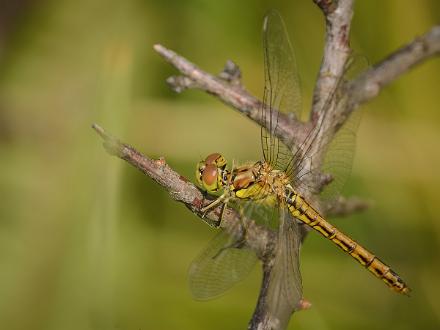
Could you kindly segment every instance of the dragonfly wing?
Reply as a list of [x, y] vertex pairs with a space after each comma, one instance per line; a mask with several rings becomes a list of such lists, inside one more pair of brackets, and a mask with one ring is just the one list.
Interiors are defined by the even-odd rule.
[[[280, 222], [276, 254], [272, 271], [272, 276], [269, 289], [268, 304], [273, 311], [277, 311], [284, 306], [290, 308], [290, 312], [300, 308], [300, 302], [302, 298], [302, 282], [299, 265], [299, 252], [301, 244], [301, 236], [299, 224], [294, 218], [292, 218], [286, 209], [283, 207], [280, 211]], [[287, 300], [288, 305], [284, 304]]]
[[[303, 146], [310, 145], [309, 150], [301, 147], [295, 156], [292, 165], [288, 170], [287, 175], [292, 178], [293, 186], [302, 193], [307, 192], [314, 194], [320, 194], [320, 198], [324, 200], [329, 201], [338, 196], [341, 190], [345, 184], [351, 172], [356, 142], [356, 133], [361, 117], [361, 111], [356, 111], [348, 118], [329, 143], [320, 146], [320, 148], [314, 148], [313, 144], [319, 141], [304, 141]], [[315, 183], [318, 180], [323, 180], [325, 175], [329, 181], [322, 192], [315, 189], [321, 185]], [[321, 162], [320, 158], [322, 150], [324, 150], [324, 156], [322, 162], [322, 166], [318, 168], [315, 164]], [[320, 132], [319, 126], [313, 134], [313, 136], [319, 136]]]
[[[300, 191], [308, 191], [316, 194], [321, 192], [315, 190], [318, 185], [314, 184], [316, 180], [322, 180], [322, 174], [327, 175], [331, 183], [327, 185], [320, 198], [328, 201], [337, 196], [344, 185], [350, 174], [354, 157], [354, 153], [356, 141], [356, 133], [361, 117], [361, 112], [358, 110], [350, 114], [350, 116], [337, 131], [332, 140], [322, 144], [323, 141], [327, 141], [324, 136], [328, 130], [335, 129], [325, 125], [326, 119], [330, 112], [328, 108], [333, 105], [339, 113], [344, 113], [348, 106], [348, 91], [344, 89], [348, 81], [365, 69], [368, 65], [368, 61], [362, 56], [353, 55], [347, 62], [345, 72], [336, 85], [334, 90], [328, 95], [322, 110], [323, 115], [315, 128], [311, 131], [295, 153], [294, 157], [285, 172], [291, 177], [295, 187]], [[317, 168], [316, 164], [322, 164], [321, 168]], [[321, 155], [324, 154], [324, 158], [320, 159]], [[318, 142], [319, 147], [315, 146]]]
[[282, 112], [291, 113], [299, 119], [302, 107], [301, 100], [300, 82], [297, 69], [295, 56], [287, 34], [285, 25], [279, 13], [274, 10], [270, 10], [264, 18], [263, 29], [263, 35], [264, 69], [265, 83], [263, 97], [263, 103], [260, 110], [262, 126], [261, 133], [261, 139], [262, 149], [265, 161], [271, 164], [276, 168], [283, 169], [283, 164], [287, 163], [292, 154], [288, 148], [275, 137], [275, 132], [278, 127], [278, 111]]
[[[343, 125], [337, 132], [332, 140], [327, 147], [321, 170], [321, 172], [330, 175], [332, 179], [331, 184], [325, 187], [320, 197], [325, 200], [333, 200], [341, 191], [351, 173], [352, 166], [354, 158], [356, 143], [356, 134], [362, 115], [361, 108], [350, 114], [350, 116]], [[350, 57], [346, 66], [346, 72], [344, 75], [344, 84], [357, 76], [369, 67], [369, 63], [366, 57], [355, 54]], [[341, 111], [346, 110], [342, 107], [347, 107], [348, 92], [343, 90], [344, 95], [339, 96], [338, 106]]]
[[352, 166], [354, 158], [354, 154], [356, 143], [356, 133], [361, 117], [361, 111], [357, 111], [351, 114], [350, 117], [339, 130], [329, 144], [321, 169], [322, 173], [331, 176], [331, 183], [325, 187], [320, 196], [324, 200], [331, 200], [339, 194], [351, 173]]
[[189, 286], [194, 298], [198, 300], [206, 300], [215, 298], [222, 294], [244, 278], [249, 274], [256, 262], [257, 258], [254, 252], [242, 244], [241, 240], [223, 230], [217, 234], [199, 256], [197, 256], [190, 266], [189, 271]]

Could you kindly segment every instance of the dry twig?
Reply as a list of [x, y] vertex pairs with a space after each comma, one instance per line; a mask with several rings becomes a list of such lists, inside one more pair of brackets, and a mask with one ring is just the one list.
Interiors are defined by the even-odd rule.
[[[205, 197], [198, 188], [184, 177], [170, 168], [163, 157], [157, 160], [151, 159], [141, 153], [131, 146], [120, 141], [108, 133], [99, 125], [94, 124], [92, 127], [100, 136], [104, 141], [103, 146], [111, 155], [116, 156], [124, 160], [151, 178], [165, 189], [175, 201], [183, 203], [189, 209], [209, 225], [214, 226], [220, 222], [221, 206], [215, 207], [204, 215], [200, 210], [204, 205]], [[266, 255], [271, 253], [272, 243], [274, 239], [275, 233], [263, 226], [255, 224], [252, 220], [249, 220], [249, 226], [246, 227], [246, 234], [247, 244], [262, 258]], [[221, 219], [221, 227], [234, 236], [240, 236], [243, 229], [242, 224], [236, 211], [230, 208], [226, 208]]]

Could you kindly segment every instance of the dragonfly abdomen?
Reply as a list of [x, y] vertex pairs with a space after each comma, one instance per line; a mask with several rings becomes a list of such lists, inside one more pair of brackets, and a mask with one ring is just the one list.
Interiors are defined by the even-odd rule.
[[295, 191], [288, 189], [285, 195], [286, 205], [293, 216], [318, 232], [323, 236], [330, 240], [360, 263], [378, 278], [382, 280], [392, 289], [397, 292], [408, 294], [410, 290], [400, 277], [388, 266], [373, 254], [333, 226], [327, 221], [310, 205], [299, 195]]

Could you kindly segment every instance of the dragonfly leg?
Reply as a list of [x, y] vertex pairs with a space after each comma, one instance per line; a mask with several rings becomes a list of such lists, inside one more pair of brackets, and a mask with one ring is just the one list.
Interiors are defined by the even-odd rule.
[[[221, 209], [220, 215], [218, 219], [215, 223], [209, 223], [210, 226], [215, 228], [219, 228], [221, 225], [222, 220], [224, 215], [224, 211], [227, 205], [226, 202], [222, 204]], [[202, 217], [204, 217], [206, 213], [206, 212], [202, 214]]]
[[225, 201], [227, 197], [225, 193], [221, 195], [221, 196], [214, 200], [204, 207], [199, 210], [206, 215], [207, 211], [215, 207], [219, 204], [224, 202]]
[[206, 213], [211, 209], [219, 205], [219, 204], [223, 204], [222, 206], [221, 213], [219, 219], [218, 224], [216, 227], [220, 226], [221, 220], [223, 216], [225, 208], [231, 197], [229, 191], [225, 191], [221, 196], [214, 200], [204, 207], [199, 210], [202, 212], [202, 217], [205, 217]]
[[221, 226], [221, 224], [224, 214], [225, 209], [227, 205], [227, 201], [225, 201], [222, 206], [221, 211], [217, 224], [214, 226], [217, 228]]

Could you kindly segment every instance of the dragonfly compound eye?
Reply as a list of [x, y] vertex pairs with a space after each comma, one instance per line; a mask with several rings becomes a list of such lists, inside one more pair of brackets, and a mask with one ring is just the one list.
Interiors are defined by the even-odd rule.
[[218, 182], [218, 170], [217, 166], [213, 164], [208, 164], [210, 165], [206, 165], [203, 171], [202, 176], [202, 184], [205, 189], [209, 192], [215, 192], [219, 189]]
[[225, 159], [221, 154], [217, 153], [213, 153], [208, 156], [205, 161], [205, 164], [208, 165], [212, 164], [219, 168], [225, 168], [227, 163]]

